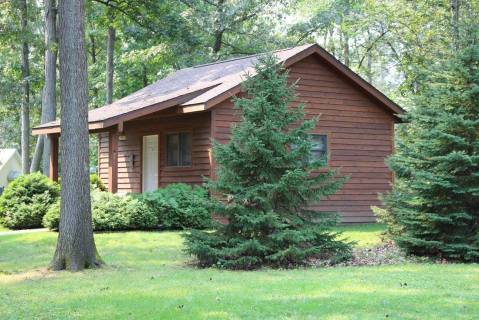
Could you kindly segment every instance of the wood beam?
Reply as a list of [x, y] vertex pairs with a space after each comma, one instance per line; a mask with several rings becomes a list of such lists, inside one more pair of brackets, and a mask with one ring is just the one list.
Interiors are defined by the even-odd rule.
[[51, 141], [50, 142], [51, 149], [49, 163], [50, 161], [49, 176], [52, 181], [58, 182], [59, 172], [59, 166], [58, 168], [59, 160], [58, 162], [59, 154], [59, 136], [57, 135], [53, 135], [49, 134], [47, 138]]
[[118, 132], [110, 131], [109, 134], [109, 172], [108, 170], [109, 177], [108, 186], [109, 192], [116, 193], [118, 189]]
[[184, 106], [178, 110], [180, 110], [180, 113], [186, 113], [197, 112], [206, 110], [206, 108], [205, 104], [194, 104], [196, 105]]

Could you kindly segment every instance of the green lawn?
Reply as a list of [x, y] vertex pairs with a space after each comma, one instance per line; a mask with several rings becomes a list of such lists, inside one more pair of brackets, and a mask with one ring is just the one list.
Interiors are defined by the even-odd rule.
[[[40, 233], [0, 236], [0, 319], [232, 319], [472, 319], [476, 319], [479, 312], [479, 265], [460, 265], [407, 264], [375, 267], [350, 267], [286, 270], [264, 270], [252, 272], [235, 272], [210, 269], [197, 269], [188, 265], [188, 258], [183, 254], [180, 234], [173, 232], [150, 233], [144, 232], [96, 234], [97, 246], [107, 265], [104, 269], [76, 273], [62, 272], [49, 272], [44, 269], [53, 253], [56, 239], [56, 233]], [[380, 225], [340, 227], [348, 238], [358, 240], [358, 245], [365, 246], [379, 242]]]

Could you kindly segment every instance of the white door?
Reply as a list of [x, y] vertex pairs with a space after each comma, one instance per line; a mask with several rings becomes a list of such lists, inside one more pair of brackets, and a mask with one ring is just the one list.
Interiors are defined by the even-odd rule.
[[142, 163], [143, 167], [142, 174], [142, 188], [143, 192], [152, 191], [158, 189], [158, 135], [143, 136], [143, 146]]

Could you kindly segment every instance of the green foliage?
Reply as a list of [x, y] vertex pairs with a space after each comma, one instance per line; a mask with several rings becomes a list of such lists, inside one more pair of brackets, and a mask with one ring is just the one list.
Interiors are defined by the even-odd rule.
[[390, 159], [390, 165], [397, 178], [392, 192], [384, 197], [386, 209], [379, 212], [381, 219], [389, 225], [389, 233], [399, 246], [411, 254], [471, 262], [479, 260], [479, 87], [479, 29], [477, 24], [467, 29], [467, 37], [462, 39], [461, 48], [440, 59], [425, 72], [426, 84], [416, 99], [417, 106], [406, 118], [408, 123], [403, 130], [397, 154]]
[[42, 225], [46, 228], [50, 229], [51, 230], [57, 231], [59, 227], [60, 217], [60, 201], [58, 200], [50, 206], [47, 211], [42, 220]]
[[147, 204], [158, 218], [159, 223], [161, 228], [168, 229], [186, 229], [190, 228], [201, 229], [207, 228], [211, 226], [211, 212], [209, 204], [209, 199], [208, 192], [203, 188], [199, 186], [192, 186], [182, 183], [171, 184], [165, 187], [152, 192], [147, 192], [138, 196], [139, 200]]
[[217, 224], [213, 233], [196, 231], [186, 236], [186, 252], [197, 257], [201, 266], [214, 266], [232, 269], [254, 269], [262, 266], [289, 267], [305, 264], [309, 258], [321, 258], [334, 263], [349, 258], [352, 252], [349, 244], [339, 241], [336, 234], [329, 229], [337, 222], [334, 213], [318, 213], [308, 209], [308, 205], [337, 191], [345, 179], [335, 177], [335, 172], [328, 170], [317, 171], [322, 165], [322, 161], [309, 162], [312, 144], [309, 133], [316, 127], [317, 119], [305, 120], [304, 106], [288, 108], [294, 97], [294, 86], [287, 85], [287, 73], [272, 55], [262, 58], [256, 67], [257, 76], [249, 76], [244, 85], [248, 97], [235, 100], [235, 106], [241, 111], [242, 121], [233, 129], [230, 143], [223, 145], [214, 143], [214, 157], [218, 165], [217, 180], [208, 182], [208, 189], [226, 201], [214, 201], [214, 212], [226, 218], [229, 223], [224, 225]]
[[51, 181], [45, 176], [40, 173], [32, 173], [32, 174], [20, 176], [8, 185], [0, 197], [0, 221], [7, 227], [13, 229], [20, 229], [41, 227], [43, 217], [51, 204], [55, 202], [58, 197], [60, 192], [58, 184]]
[[97, 174], [91, 174], [90, 177], [90, 184], [92, 189], [94, 190], [103, 191], [107, 191], [107, 189], [106, 187], [100, 178]]
[[[129, 196], [121, 196], [106, 192], [95, 190], [92, 193], [92, 212], [93, 230], [98, 231], [138, 230], [146, 230], [158, 228], [158, 220], [156, 216], [145, 203], [140, 202], [140, 201]], [[51, 230], [58, 230], [60, 215], [60, 203], [59, 201], [52, 205], [43, 219], [43, 225]]]

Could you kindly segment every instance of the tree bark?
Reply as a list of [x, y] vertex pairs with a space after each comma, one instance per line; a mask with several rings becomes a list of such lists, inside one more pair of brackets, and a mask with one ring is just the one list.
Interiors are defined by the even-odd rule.
[[76, 271], [86, 268], [95, 268], [100, 266], [102, 262], [98, 255], [95, 244], [92, 227], [89, 179], [88, 103], [87, 66], [87, 60], [85, 48], [85, 0], [59, 0], [59, 57], [60, 69], [61, 113], [61, 136], [60, 151], [62, 162], [61, 215], [60, 214], [59, 235], [56, 250], [51, 266], [55, 271], [64, 269]]
[[40, 170], [40, 165], [42, 161], [42, 157], [44, 148], [44, 143], [45, 141], [44, 136], [40, 135], [39, 137], [38, 135], [37, 142], [35, 148], [34, 153], [30, 167], [30, 173], [36, 172]]
[[114, 48], [116, 35], [116, 31], [113, 24], [114, 17], [112, 8], [108, 8], [108, 14], [109, 24], [107, 42], [107, 63], [106, 68], [107, 68], [106, 72], [107, 76], [106, 81], [106, 104], [111, 104], [113, 101], [113, 88], [114, 66]]
[[224, 25], [223, 27], [225, 14], [224, 12], [225, 8], [224, 4], [225, 0], [218, 0], [217, 5], [216, 3], [217, 9], [217, 15], [215, 21], [215, 28], [214, 37], [213, 52], [214, 54], [218, 54], [222, 47], [222, 40], [224, 32]]
[[29, 165], [29, 144], [30, 130], [29, 107], [30, 100], [29, 65], [29, 47], [27, 39], [28, 27], [28, 21], [27, 0], [20, 0], [21, 22], [21, 31], [24, 38], [22, 45], [22, 78], [23, 94], [21, 106], [21, 146], [22, 168], [23, 173], [25, 174], [29, 173], [30, 166]]
[[[44, 74], [45, 80], [42, 97], [42, 105], [41, 124], [56, 120], [56, 72], [57, 50], [56, 19], [56, 0], [44, 0], [45, 42], [45, 59]], [[38, 139], [30, 171], [33, 172], [39, 170], [40, 162], [43, 157], [42, 172], [49, 177], [49, 171], [50, 167], [49, 163], [51, 148], [49, 139], [46, 139], [45, 136], [39, 136]]]
[[[91, 52], [91, 56], [92, 64], [95, 65], [97, 61], [97, 52], [96, 41], [94, 35], [90, 35]], [[94, 99], [93, 108], [95, 108], [97, 107], [98, 95], [98, 88], [94, 87], [93, 88], [93, 97]]]
[[347, 33], [344, 33], [343, 36], [343, 48], [344, 64], [349, 67], [350, 65], [350, 58], [349, 41], [349, 37]]
[[[372, 51], [370, 48], [367, 53], [367, 79], [370, 84], [374, 83], [373, 82], [372, 75]], [[372, 39], [370, 30], [368, 29], [367, 33], [368, 35], [368, 43], [371, 43]]]
[[452, 27], [453, 41], [456, 48], [458, 48], [459, 32], [459, 18], [460, 0], [452, 0], [450, 1], [451, 15], [451, 21]]

